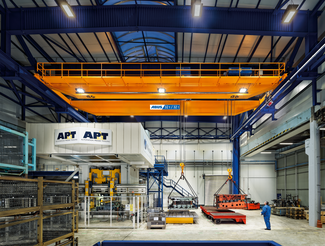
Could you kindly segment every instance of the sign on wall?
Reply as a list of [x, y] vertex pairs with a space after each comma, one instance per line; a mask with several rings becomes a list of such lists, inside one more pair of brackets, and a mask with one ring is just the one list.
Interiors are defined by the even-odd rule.
[[150, 105], [150, 110], [180, 110], [180, 105]]
[[55, 141], [55, 145], [80, 144], [101, 145], [111, 145], [112, 143], [112, 134], [111, 130], [105, 129], [98, 129], [82, 127], [73, 127], [71, 128], [59, 129], [55, 129], [55, 135], [54, 137]]

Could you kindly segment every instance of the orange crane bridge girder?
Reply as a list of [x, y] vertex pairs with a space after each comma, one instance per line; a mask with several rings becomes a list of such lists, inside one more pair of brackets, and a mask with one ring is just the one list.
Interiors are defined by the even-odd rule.
[[[154, 115], [161, 116], [177, 116], [181, 115], [192, 116], [223, 116], [225, 115], [232, 116], [240, 114], [255, 108], [259, 106], [259, 101], [251, 100], [229, 101], [216, 101], [218, 100], [206, 101], [201, 100], [193, 101], [181, 101], [177, 100], [169, 101], [111, 101], [104, 100], [92, 101], [82, 101], [72, 100], [70, 104], [74, 107], [94, 115], [98, 115], [131, 116], [129, 115], [138, 116], [150, 116]], [[151, 110], [150, 105], [180, 105], [180, 110]]]
[[[262, 100], [248, 100], [249, 98], [267, 93], [275, 89], [286, 76], [284, 63], [200, 63], [196, 64], [170, 63], [165, 64], [157, 63], [153, 64], [109, 63], [38, 63], [38, 74], [34, 75], [62, 98], [76, 108], [98, 116], [105, 115], [125, 116], [129, 115], [150, 116], [156, 115], [163, 116], [176, 116], [180, 115], [197, 116], [236, 115], [254, 109], [259, 106]], [[179, 109], [167, 110], [150, 110], [152, 104], [159, 105], [179, 105]], [[157, 88], [164, 88], [167, 93], [158, 93]], [[82, 88], [86, 93], [77, 93], [76, 88]], [[248, 89], [246, 93], [239, 93], [240, 88]], [[129, 69], [130, 65], [138, 66], [138, 69]], [[167, 65], [175, 69], [166, 68]], [[249, 70], [249, 76], [246, 75]]]

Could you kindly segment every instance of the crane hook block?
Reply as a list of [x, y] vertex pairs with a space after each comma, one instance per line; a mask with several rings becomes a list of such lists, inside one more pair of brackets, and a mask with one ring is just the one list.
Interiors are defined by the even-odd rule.
[[185, 165], [184, 163], [180, 163], [180, 166], [182, 170], [182, 175], [184, 173], [184, 169]]
[[230, 167], [228, 170], [227, 168], [228, 174], [228, 179], [231, 180], [232, 180], [232, 175], [231, 174], [232, 170]]

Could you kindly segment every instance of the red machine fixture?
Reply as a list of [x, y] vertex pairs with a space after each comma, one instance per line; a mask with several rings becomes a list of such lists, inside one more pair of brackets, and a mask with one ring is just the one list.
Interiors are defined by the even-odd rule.
[[214, 197], [215, 197], [214, 202], [215, 206], [220, 209], [231, 209], [229, 208], [236, 209], [244, 209], [247, 207], [246, 198], [247, 195], [245, 194], [215, 194]]
[[[228, 171], [228, 178], [224, 184], [220, 187], [214, 195], [214, 206], [218, 208], [219, 209], [227, 209], [231, 208], [236, 209], [243, 209], [247, 208], [247, 199], [246, 201], [247, 194], [240, 189], [232, 178], [231, 171], [232, 173], [232, 169], [229, 168], [227, 171]], [[222, 189], [228, 182], [228, 181], [232, 182], [242, 194], [219, 194]]]
[[249, 202], [251, 203], [247, 203], [247, 210], [259, 210], [260, 208], [260, 203]]

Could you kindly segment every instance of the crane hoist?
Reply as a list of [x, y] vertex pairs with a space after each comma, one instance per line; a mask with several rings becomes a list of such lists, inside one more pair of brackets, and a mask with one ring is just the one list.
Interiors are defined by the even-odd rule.
[[[197, 208], [198, 204], [198, 197], [196, 193], [186, 178], [184, 174], [184, 169], [185, 165], [184, 163], [180, 163], [181, 171], [182, 169], [181, 175], [177, 182], [175, 184], [168, 197], [168, 208], [171, 209], [186, 209]], [[189, 188], [190, 192], [187, 191], [180, 186], [178, 184], [180, 180], [184, 180]], [[178, 192], [182, 196], [171, 196], [171, 195], [174, 190]]]
[[[186, 178], [184, 174], [184, 170], [185, 164], [180, 162], [180, 166], [182, 170], [180, 177], [173, 187], [168, 197], [168, 207], [169, 211], [166, 214], [166, 223], [169, 224], [179, 224], [179, 223], [183, 224], [187, 223], [189, 224], [196, 223], [198, 216], [194, 211], [190, 211], [188, 209], [197, 208], [198, 204], [198, 197], [196, 193]], [[179, 185], [179, 180], [184, 180], [188, 186], [191, 192], [187, 191]], [[181, 195], [177, 196], [171, 196], [173, 191], [176, 191]]]

